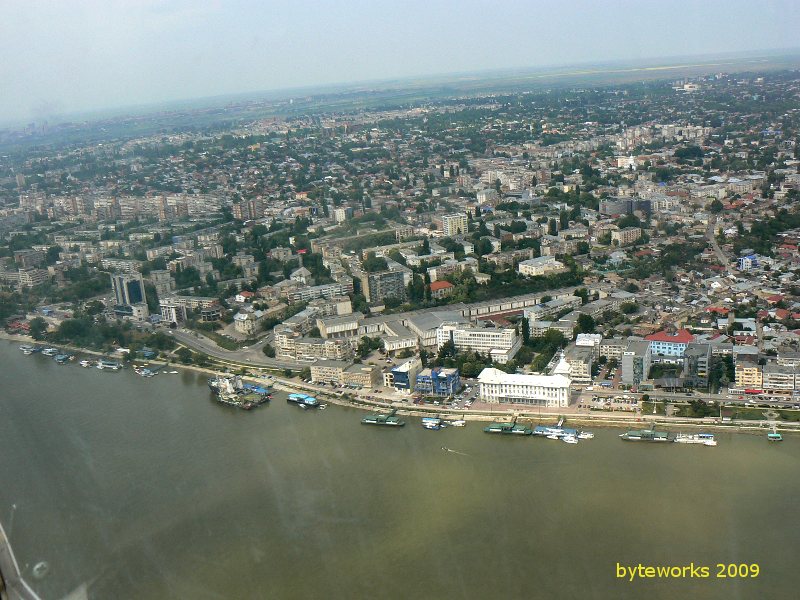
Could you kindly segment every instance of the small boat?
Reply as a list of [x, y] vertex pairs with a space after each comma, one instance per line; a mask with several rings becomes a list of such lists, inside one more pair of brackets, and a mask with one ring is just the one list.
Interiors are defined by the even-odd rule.
[[466, 425], [466, 421], [462, 419], [458, 419], [460, 420], [449, 421], [448, 424], [449, 425], [456, 427], [463, 427]]
[[780, 433], [776, 432], [769, 432], [767, 435], [768, 442], [769, 441], [775, 442], [779, 441], [783, 441], [782, 435]]
[[563, 442], [570, 444], [577, 444], [578, 442], [578, 438], [574, 435], [569, 434], [571, 435], [566, 435], [561, 438]]
[[432, 430], [440, 430], [443, 426], [442, 419], [436, 418], [426, 417], [422, 419], [422, 426], [427, 429]]
[[64, 364], [69, 360], [70, 356], [71, 355], [63, 354], [57, 354], [54, 358], [55, 361], [59, 364]]
[[591, 432], [585, 431], [581, 431], [577, 433], [577, 438], [581, 440], [592, 439], [594, 438], [594, 434]]
[[167, 373], [172, 374], [178, 374], [178, 371], [176, 370], [171, 371], [167, 372]]
[[29, 355], [33, 353], [34, 353], [35, 349], [33, 346], [27, 345], [23, 345], [18, 348], [26, 355]]
[[92, 366], [92, 361], [88, 360], [81, 360], [79, 364], [80, 364], [81, 367], [87, 368]]
[[554, 440], [558, 440], [562, 438], [561, 437], [555, 434], [551, 434], [544, 436], [548, 439]]
[[49, 347], [42, 350], [41, 353], [46, 356], [53, 356], [57, 355], [59, 352], [58, 348]]

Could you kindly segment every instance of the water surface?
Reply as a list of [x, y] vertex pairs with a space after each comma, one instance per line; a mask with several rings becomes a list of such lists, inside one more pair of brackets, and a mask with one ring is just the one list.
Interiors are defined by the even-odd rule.
[[[194, 599], [301, 598], [755, 598], [767, 594], [796, 596], [800, 579], [795, 559], [800, 555], [800, 525], [794, 513], [800, 485], [797, 473], [800, 438], [770, 445], [763, 436], [721, 434], [718, 448], [621, 442], [614, 429], [595, 429], [596, 438], [573, 446], [549, 440], [487, 435], [477, 423], [436, 432], [422, 429], [415, 418], [403, 429], [362, 426], [358, 410], [332, 406], [321, 412], [303, 412], [278, 393], [272, 403], [247, 413], [212, 402], [204, 376], [190, 371], [144, 379], [128, 371], [115, 373], [58, 364], [40, 355], [24, 356], [14, 344], [0, 341], [0, 517], [28, 580], [43, 598], [58, 599], [85, 582], [91, 598], [190, 598]], [[630, 565], [710, 565], [712, 578], [628, 582], [615, 577], [615, 563]], [[758, 563], [762, 572], [756, 580], [715, 579], [717, 562]], [[41, 560], [51, 567], [42, 580], [34, 579], [30, 569]]]

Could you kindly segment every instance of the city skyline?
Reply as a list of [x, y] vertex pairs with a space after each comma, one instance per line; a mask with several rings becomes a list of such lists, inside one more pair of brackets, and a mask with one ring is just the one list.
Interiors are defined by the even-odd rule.
[[[792, 35], [799, 21], [800, 10], [794, 3], [778, 0], [754, 7], [743, 2], [673, 3], [668, 6], [644, 6], [622, 0], [598, 7], [579, 0], [558, 5], [508, 3], [499, 7], [478, 1], [459, 3], [457, 11], [450, 3], [405, 3], [402, 8], [383, 3], [334, 5], [307, 3], [251, 5], [246, 2], [82, 2], [66, 4], [10, 2], [0, 26], [0, 50], [6, 58], [0, 69], [7, 93], [0, 96], [0, 122], [39, 120], [61, 115], [239, 94], [254, 94], [280, 90], [480, 72], [693, 56], [790, 50], [796, 43]], [[721, 35], [708, 35], [712, 25]]]

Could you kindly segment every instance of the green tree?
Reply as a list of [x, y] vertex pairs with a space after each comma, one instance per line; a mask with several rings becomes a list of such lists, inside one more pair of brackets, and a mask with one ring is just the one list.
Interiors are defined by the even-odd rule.
[[384, 271], [388, 269], [388, 265], [385, 259], [381, 257], [376, 257], [375, 252], [369, 252], [366, 259], [363, 261], [362, 265], [363, 269], [367, 272], [375, 272]]
[[582, 313], [578, 316], [576, 328], [576, 333], [593, 333], [595, 330], [595, 322], [594, 318], [587, 314]]
[[182, 363], [187, 364], [191, 363], [193, 354], [192, 351], [185, 347], [181, 347], [174, 353]]
[[430, 248], [430, 244], [428, 238], [426, 237], [423, 241], [418, 252], [419, 257], [420, 256], [425, 256], [430, 255], [431, 251]]
[[273, 346], [269, 344], [265, 344], [262, 349], [262, 351], [264, 355], [270, 358], [274, 358], [276, 354], [275, 350]]
[[31, 320], [29, 325], [30, 327], [29, 331], [34, 340], [40, 340], [44, 339], [44, 334], [46, 333], [48, 326], [46, 321], [41, 317], [37, 316]]
[[48, 265], [54, 265], [58, 260], [60, 252], [63, 250], [61, 246], [53, 246], [48, 248], [47, 252], [46, 261]]

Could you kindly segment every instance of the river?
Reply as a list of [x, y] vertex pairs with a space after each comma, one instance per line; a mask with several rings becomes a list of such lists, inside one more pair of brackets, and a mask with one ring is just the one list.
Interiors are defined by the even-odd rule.
[[[796, 561], [800, 553], [800, 523], [795, 512], [800, 490], [800, 438], [788, 435], [783, 443], [768, 443], [763, 435], [719, 433], [719, 447], [624, 443], [614, 429], [595, 429], [596, 438], [573, 445], [548, 440], [485, 435], [479, 422], [440, 431], [425, 431], [413, 417], [403, 429], [363, 426], [359, 410], [334, 406], [320, 412], [303, 412], [277, 392], [272, 402], [248, 413], [213, 402], [203, 375], [190, 371], [144, 379], [129, 370], [115, 373], [59, 364], [42, 355], [23, 356], [16, 343], [0, 342], [0, 516], [26, 579], [44, 599], [58, 599], [85, 583], [91, 598], [139, 599], [362, 598], [755, 598], [766, 594], [796, 597], [800, 583]], [[681, 566], [693, 563], [711, 567], [710, 578], [618, 579], [615, 564]], [[757, 578], [716, 579], [715, 563], [758, 563], [761, 572]], [[44, 560], [50, 568], [41, 580], [33, 577], [33, 566]]]

